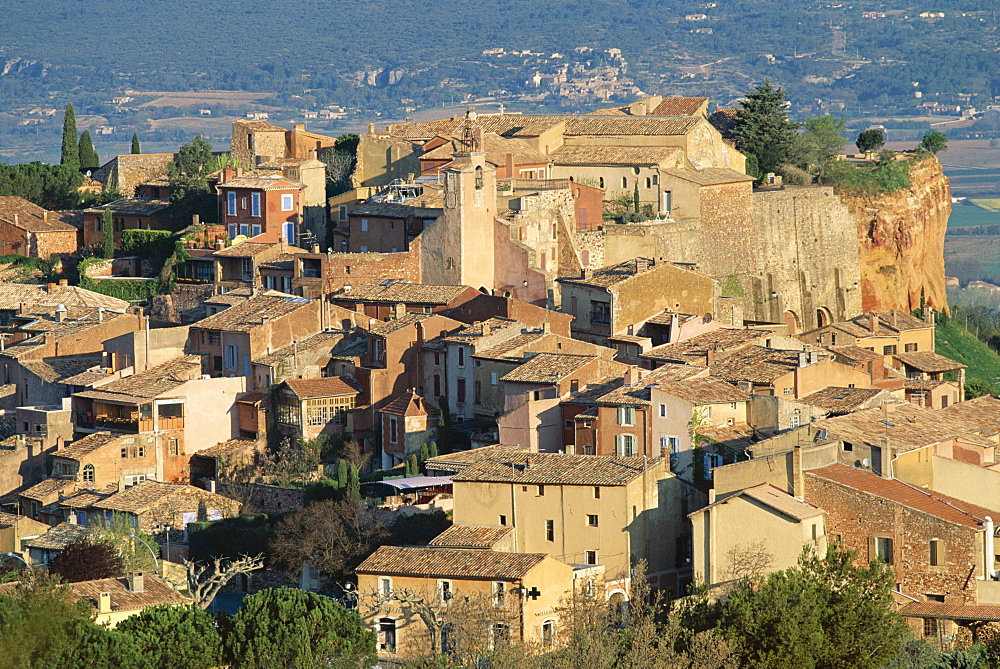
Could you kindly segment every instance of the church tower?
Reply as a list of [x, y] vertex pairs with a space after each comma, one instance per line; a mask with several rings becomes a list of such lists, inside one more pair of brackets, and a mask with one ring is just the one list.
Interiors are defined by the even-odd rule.
[[495, 280], [495, 254], [494, 243], [496, 208], [496, 168], [486, 161], [486, 155], [482, 150], [481, 131], [474, 127], [475, 111], [470, 109], [466, 116], [466, 126], [463, 134], [461, 151], [453, 154], [453, 161], [442, 170], [444, 186], [444, 211], [442, 216], [422, 234], [422, 274], [424, 283], [442, 285], [468, 285], [492, 294]]

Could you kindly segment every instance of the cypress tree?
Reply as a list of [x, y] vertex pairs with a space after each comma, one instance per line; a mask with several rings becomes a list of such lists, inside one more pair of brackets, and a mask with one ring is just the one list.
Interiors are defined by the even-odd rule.
[[436, 441], [431, 441], [428, 448], [429, 452], [430, 458], [437, 457], [439, 453]]
[[415, 476], [419, 475], [419, 467], [418, 458], [416, 453], [409, 458], [408, 462], [409, 476]]
[[72, 104], [67, 104], [65, 112], [62, 139], [61, 160], [61, 164], [71, 166], [75, 169], [79, 169], [80, 164], [79, 149], [77, 135], [75, 113]]
[[100, 159], [94, 147], [89, 131], [84, 131], [80, 137], [78, 148], [80, 167], [81, 170], [92, 170], [100, 167]]
[[638, 180], [637, 178], [636, 180], [634, 188], [633, 198], [634, 212], [639, 214], [640, 208], [640, 198]]
[[141, 154], [141, 149], [139, 139], [136, 133], [133, 133], [131, 144], [131, 154]]
[[427, 443], [423, 443], [420, 448], [419, 457], [419, 461], [421, 465], [430, 457], [429, 450], [429, 446]]
[[344, 459], [340, 459], [338, 463], [337, 480], [338, 487], [342, 490], [346, 488], [348, 483], [348, 462]]
[[112, 258], [114, 251], [114, 237], [112, 213], [110, 209], [104, 209], [102, 213], [101, 230], [102, 234], [101, 245], [102, 254], [104, 258]]
[[361, 499], [359, 473], [356, 465], [351, 465], [348, 472], [347, 487], [347, 499], [349, 502], [360, 503]]

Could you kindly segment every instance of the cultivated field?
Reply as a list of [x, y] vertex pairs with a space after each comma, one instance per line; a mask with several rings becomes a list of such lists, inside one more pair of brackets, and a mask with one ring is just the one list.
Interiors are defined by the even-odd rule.
[[195, 106], [208, 107], [214, 104], [237, 105], [252, 105], [259, 108], [257, 101], [271, 97], [271, 93], [235, 91], [206, 90], [204, 91], [178, 92], [150, 91], [126, 91], [128, 95], [139, 98], [152, 97], [154, 98], [140, 104], [139, 107], [157, 107], [172, 106], [176, 107]]

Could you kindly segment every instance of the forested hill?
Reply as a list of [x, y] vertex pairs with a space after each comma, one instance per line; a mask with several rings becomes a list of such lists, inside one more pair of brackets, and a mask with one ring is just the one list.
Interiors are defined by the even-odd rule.
[[[6, 3], [0, 35], [0, 107], [74, 97], [83, 104], [87, 95], [129, 89], [152, 90], [231, 89], [272, 92], [284, 103], [296, 95], [312, 95], [316, 101], [392, 111], [411, 98], [421, 107], [446, 99], [458, 88], [480, 96], [492, 89], [522, 87], [534, 64], [525, 60], [520, 71], [512, 63], [482, 56], [488, 47], [572, 55], [574, 47], [593, 47], [595, 60], [608, 48], [621, 49], [629, 76], [647, 92], [707, 93], [724, 103], [766, 75], [783, 84], [801, 101], [834, 97], [869, 104], [912, 101], [912, 81], [918, 81], [925, 97], [954, 92], [957, 81], [964, 92], [985, 98], [999, 93], [995, 0], [949, 0], [944, 18], [921, 18], [910, 2], [879, 0], [850, 4], [823, 0], [718, 0], [715, 4], [669, 0], [549, 0], [496, 0], [489, 2], [450, 0], [48, 0], [43, 3]], [[358, 85], [358, 71], [395, 70], [388, 80]], [[864, 17], [861, 10], [886, 12], [877, 18]]]

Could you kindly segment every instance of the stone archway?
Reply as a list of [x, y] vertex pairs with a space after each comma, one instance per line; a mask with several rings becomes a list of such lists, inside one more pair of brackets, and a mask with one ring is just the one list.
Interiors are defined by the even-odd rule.
[[799, 317], [793, 310], [785, 310], [782, 317], [782, 322], [787, 326], [788, 330], [787, 335], [794, 335], [799, 332], [801, 325]]
[[831, 313], [826, 307], [821, 307], [816, 310], [816, 327], [823, 327], [832, 323], [833, 321]]

